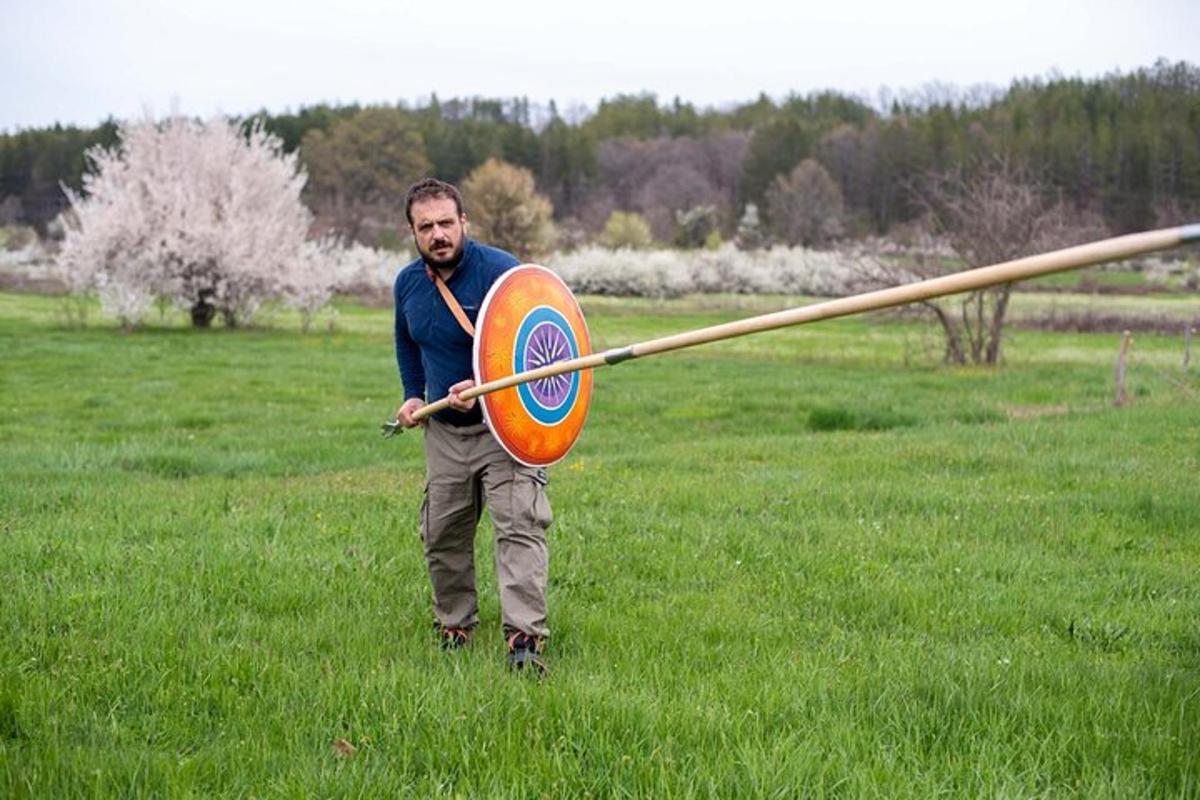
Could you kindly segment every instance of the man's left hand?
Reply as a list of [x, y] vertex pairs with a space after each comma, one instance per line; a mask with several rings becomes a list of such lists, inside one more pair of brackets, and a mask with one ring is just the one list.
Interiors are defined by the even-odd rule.
[[465, 400], [459, 397], [459, 393], [476, 385], [474, 379], [466, 379], [455, 384], [450, 387], [448, 397], [450, 407], [461, 412], [468, 412], [475, 406], [476, 402], [475, 396]]

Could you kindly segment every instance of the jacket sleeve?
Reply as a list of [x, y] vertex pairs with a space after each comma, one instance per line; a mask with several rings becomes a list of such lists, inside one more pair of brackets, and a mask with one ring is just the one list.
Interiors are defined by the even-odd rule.
[[426, 379], [419, 347], [410, 336], [406, 317], [404, 313], [401, 291], [401, 281], [398, 276], [394, 288], [395, 324], [395, 347], [397, 361], [404, 389], [404, 399], [418, 398], [425, 399], [425, 389]]

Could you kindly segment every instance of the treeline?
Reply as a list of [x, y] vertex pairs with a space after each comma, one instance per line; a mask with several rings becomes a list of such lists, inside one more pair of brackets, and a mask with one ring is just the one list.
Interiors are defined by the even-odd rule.
[[[771, 187], [806, 161], [810, 171], [819, 165], [840, 191], [846, 236], [882, 233], [918, 217], [924, 211], [911, 189], [931, 173], [969, 172], [998, 158], [1020, 165], [1075, 208], [1101, 216], [1111, 230], [1121, 232], [1184, 221], [1200, 212], [1200, 67], [1162, 61], [1134, 72], [1089, 79], [1054, 76], [1017, 81], [1005, 90], [972, 95], [945, 88], [880, 104], [833, 91], [775, 100], [765, 97], [727, 109], [701, 109], [680, 100], [662, 105], [654, 95], [624, 95], [603, 101], [594, 110], [564, 114], [552, 103], [542, 107], [525, 100], [437, 99], [414, 106], [316, 106], [285, 114], [261, 113], [255, 119], [280, 137], [287, 151], [298, 149], [310, 176], [306, 197], [323, 225], [354, 239], [386, 245], [395, 232], [404, 187], [419, 175], [432, 174], [457, 183], [491, 157], [529, 170], [554, 207], [554, 217], [566, 242], [595, 237], [615, 210], [641, 213], [657, 239], [669, 241], [690, 210], [710, 209], [723, 236], [732, 235], [750, 203], [767, 209]], [[58, 126], [0, 136], [0, 222], [22, 222], [43, 228], [66, 204], [59, 184], [79, 187], [88, 146], [113, 144], [117, 125], [110, 121], [93, 130]]]

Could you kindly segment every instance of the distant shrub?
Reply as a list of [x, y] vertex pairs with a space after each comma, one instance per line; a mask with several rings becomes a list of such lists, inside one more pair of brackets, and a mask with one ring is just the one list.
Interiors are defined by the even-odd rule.
[[[53, 245], [42, 242], [34, 235], [28, 237], [18, 233], [14, 238], [22, 243], [20, 247], [13, 246], [13, 239], [9, 240], [8, 246], [0, 246], [0, 289], [49, 293], [59, 293], [65, 290], [66, 284], [54, 261]], [[0, 237], [5, 231], [12, 232], [14, 228], [0, 229]], [[20, 227], [16, 230], [30, 230]]]
[[472, 236], [487, 244], [508, 250], [522, 260], [537, 259], [554, 247], [555, 232], [552, 220], [553, 209], [549, 200], [537, 192], [533, 174], [528, 170], [491, 157], [464, 180], [462, 188]]
[[742, 216], [739, 221], [735, 237], [735, 243], [740, 250], [758, 250], [769, 246], [770, 238], [762, 223], [758, 208], [755, 203], [747, 203]]
[[643, 216], [637, 213], [617, 210], [612, 212], [603, 229], [596, 239], [596, 243], [602, 247], [614, 250], [621, 249], [643, 250], [652, 248], [654, 241], [650, 226]]
[[0, 249], [9, 252], [17, 252], [25, 249], [37, 242], [37, 235], [35, 230], [28, 226], [18, 225], [0, 227]]
[[766, 192], [768, 215], [772, 230], [781, 239], [789, 244], [821, 247], [843, 234], [844, 226], [844, 201], [838, 184], [818, 162], [812, 159], [805, 159], [786, 176], [777, 176]]
[[1141, 260], [1142, 269], [1146, 276], [1148, 282], [1157, 286], [1172, 287], [1176, 286], [1193, 291], [1200, 288], [1200, 261], [1184, 258], [1170, 258], [1159, 255], [1145, 258]]
[[575, 292], [585, 294], [663, 298], [679, 296], [695, 290], [688, 266], [678, 252], [666, 250], [638, 251], [628, 249], [612, 250], [594, 246], [579, 249], [568, 254], [556, 254], [547, 265], [558, 273]]
[[397, 274], [402, 266], [414, 257], [411, 253], [403, 250], [398, 252], [371, 248], [357, 243], [348, 247], [332, 250], [330, 254], [335, 281], [333, 290], [340, 294], [371, 295], [383, 290], [390, 290]]
[[685, 210], [680, 210], [675, 212], [676, 229], [675, 234], [675, 244], [682, 248], [698, 248], [705, 247], [713, 233], [718, 233], [718, 212], [715, 205], [698, 205]]
[[837, 252], [781, 247], [751, 252], [740, 251], [732, 244], [726, 243], [713, 250], [612, 251], [594, 246], [556, 255], [548, 263], [576, 292], [623, 296], [673, 297], [691, 293], [778, 294], [802, 294], [818, 296], [840, 296], [858, 291], [861, 260], [871, 256], [851, 251]]

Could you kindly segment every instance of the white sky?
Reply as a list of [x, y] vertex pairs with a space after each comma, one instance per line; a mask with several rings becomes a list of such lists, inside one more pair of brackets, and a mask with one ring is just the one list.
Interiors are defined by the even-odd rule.
[[317, 103], [421, 101], [436, 91], [441, 98], [526, 96], [533, 102], [557, 101], [561, 111], [620, 93], [655, 92], [663, 103], [677, 95], [702, 107], [751, 101], [762, 91], [774, 97], [828, 88], [875, 97], [879, 89], [917, 90], [930, 83], [1007, 86], [1013, 78], [1043, 76], [1050, 70], [1088, 78], [1150, 65], [1158, 58], [1200, 62], [1200, 0], [994, 0], [984, 3], [961, 0], [828, 0], [824, 2], [607, 0], [591, 3], [515, 0], [432, 2], [349, 0], [314, 3], [303, 0], [145, 0], [0, 0], [0, 131], [64, 122], [92, 126], [107, 116], [126, 118], [172, 110], [202, 116], [217, 112], [240, 114], [263, 108], [277, 112]]

